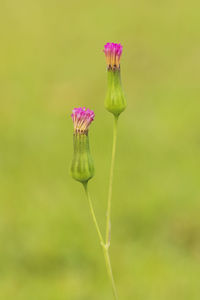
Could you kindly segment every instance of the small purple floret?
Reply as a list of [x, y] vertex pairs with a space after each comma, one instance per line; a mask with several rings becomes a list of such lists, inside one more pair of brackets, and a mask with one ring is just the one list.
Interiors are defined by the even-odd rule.
[[104, 50], [105, 54], [109, 53], [109, 52], [115, 55], [121, 56], [123, 47], [119, 42], [119, 44], [115, 43], [106, 43], [108, 44], [104, 45]]
[[79, 107], [81, 108], [74, 108], [71, 115], [74, 125], [74, 130], [78, 132], [87, 132], [89, 127], [91, 123], [94, 119], [95, 115], [93, 111], [84, 107], [83, 108]]
[[108, 68], [119, 68], [120, 64], [120, 59], [122, 52], [123, 46], [119, 43], [106, 43], [108, 44], [104, 45], [104, 52], [106, 56], [106, 60]]

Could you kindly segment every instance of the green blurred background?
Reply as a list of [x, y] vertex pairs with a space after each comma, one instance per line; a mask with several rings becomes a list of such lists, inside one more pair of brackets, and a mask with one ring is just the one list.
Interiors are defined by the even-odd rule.
[[0, 7], [0, 168], [0, 300], [111, 300], [112, 294], [106, 272], [101, 248], [91, 218], [87, 202], [81, 185], [70, 178], [68, 171], [72, 156], [72, 123], [70, 116], [73, 107], [86, 106], [95, 110], [96, 117], [90, 131], [90, 141], [96, 169], [96, 175], [89, 185], [98, 219], [103, 231], [105, 227], [106, 200], [112, 140], [112, 115], [105, 111], [103, 104], [106, 88], [106, 65], [102, 49], [106, 42], [122, 42], [124, 50], [121, 62], [123, 84], [129, 105], [120, 118], [114, 185], [112, 212], [112, 236], [111, 257], [120, 299], [149, 300], [200, 300], [200, 192], [199, 188], [200, 176], [200, 99], [200, 26], [199, 17], [200, 5], [198, 1], [174, 0], [109, 1], [1, 0]]

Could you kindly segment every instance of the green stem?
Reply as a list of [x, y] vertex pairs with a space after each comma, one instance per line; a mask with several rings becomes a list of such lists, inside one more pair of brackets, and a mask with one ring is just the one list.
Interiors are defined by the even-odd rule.
[[86, 196], [88, 200], [91, 213], [93, 221], [95, 225], [96, 230], [100, 241], [101, 246], [102, 246], [105, 259], [107, 272], [112, 285], [112, 286], [113, 293], [115, 300], [118, 300], [118, 298], [114, 280], [112, 270], [109, 254], [107, 245], [105, 243], [103, 238], [97, 221], [92, 203], [89, 192], [88, 191], [88, 182], [84, 182], [83, 185], [85, 190]]
[[101, 233], [97, 220], [95, 214], [92, 203], [88, 190], [88, 182], [86, 182], [84, 183], [83, 184], [85, 190], [86, 196], [88, 200], [90, 209], [94, 224], [95, 224], [95, 227], [99, 237], [100, 243], [103, 247], [105, 243], [104, 244], [104, 240]]
[[114, 116], [113, 136], [113, 140], [112, 153], [111, 161], [110, 174], [109, 183], [108, 202], [107, 206], [106, 223], [106, 243], [108, 246], [109, 248], [111, 236], [111, 204], [112, 194], [113, 176], [114, 170], [115, 156], [116, 150], [117, 132], [117, 125], [118, 117]]
[[106, 263], [106, 267], [107, 269], [108, 275], [110, 279], [112, 286], [113, 293], [115, 300], [118, 300], [118, 297], [116, 288], [114, 279], [112, 271], [112, 268], [110, 260], [109, 252], [107, 247], [106, 246], [105, 244], [104, 247], [104, 254]]

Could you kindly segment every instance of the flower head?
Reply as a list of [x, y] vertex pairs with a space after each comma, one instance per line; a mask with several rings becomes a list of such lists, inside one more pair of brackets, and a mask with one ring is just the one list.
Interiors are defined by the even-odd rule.
[[119, 44], [115, 43], [106, 43], [108, 44], [104, 45], [104, 51], [106, 58], [107, 68], [110, 69], [119, 69], [120, 67], [120, 59], [122, 52], [123, 47], [122, 46], [119, 42]]
[[74, 108], [71, 115], [74, 125], [74, 131], [76, 132], [83, 133], [83, 134], [88, 132], [88, 129], [91, 123], [94, 119], [95, 115], [93, 111], [84, 107], [83, 108], [79, 107], [81, 108]]

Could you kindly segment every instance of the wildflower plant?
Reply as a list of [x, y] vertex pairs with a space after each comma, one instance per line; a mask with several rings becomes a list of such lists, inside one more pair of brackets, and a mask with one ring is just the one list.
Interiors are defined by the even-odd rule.
[[94, 119], [95, 115], [93, 111], [84, 107], [82, 108], [74, 108], [71, 115], [74, 125], [73, 143], [74, 145], [74, 154], [71, 166], [71, 176], [76, 180], [82, 183], [88, 200], [91, 213], [93, 220], [103, 251], [105, 259], [107, 271], [111, 282], [114, 298], [118, 299], [116, 287], [113, 275], [110, 259], [109, 250], [111, 238], [111, 208], [112, 190], [114, 169], [117, 134], [117, 127], [119, 115], [126, 109], [126, 101], [122, 87], [120, 69], [120, 60], [122, 52], [122, 44], [108, 43], [104, 47], [104, 52], [106, 57], [107, 69], [107, 79], [108, 77], [107, 91], [105, 101], [105, 108], [114, 115], [113, 136], [113, 141], [111, 161], [109, 184], [107, 209], [106, 218], [106, 229], [105, 238], [104, 238], [97, 221], [90, 195], [88, 189], [88, 182], [94, 175], [94, 166], [92, 157], [90, 152], [88, 131], [90, 125]]

